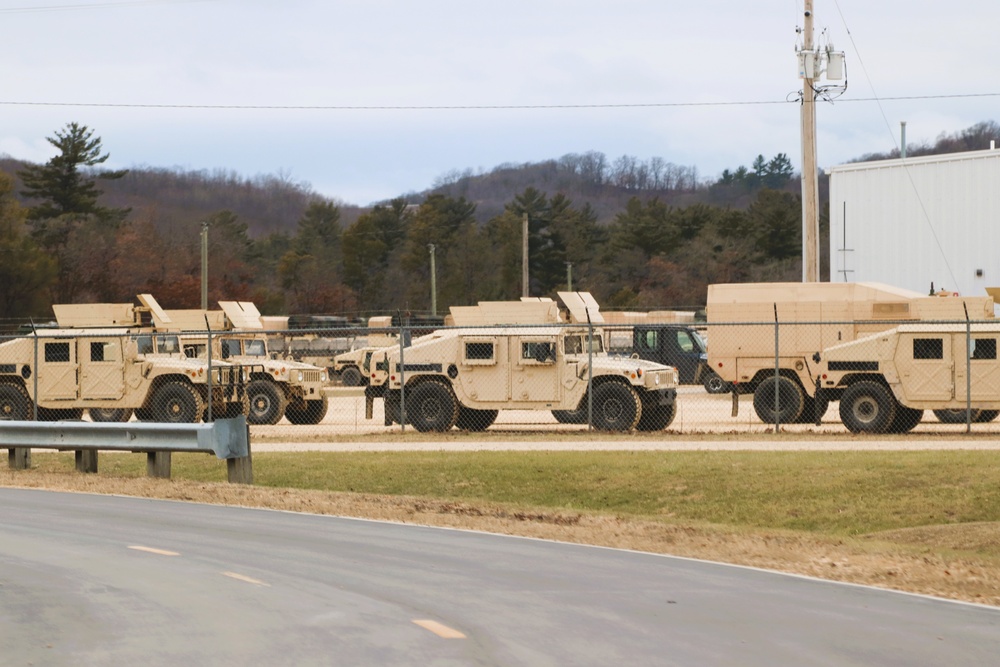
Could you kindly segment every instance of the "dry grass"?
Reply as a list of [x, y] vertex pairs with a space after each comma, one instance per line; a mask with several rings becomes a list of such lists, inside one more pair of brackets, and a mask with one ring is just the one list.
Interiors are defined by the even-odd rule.
[[71, 471], [0, 470], [0, 486], [123, 495], [366, 518], [416, 524], [451, 527], [636, 550], [732, 563], [1000, 606], [1000, 559], [990, 555], [998, 551], [1000, 523], [986, 522], [898, 529], [851, 538], [788, 530], [723, 526], [715, 524], [517, 505], [485, 501], [234, 485], [221, 482], [202, 482], [178, 479], [168, 480], [108, 475], [83, 475]]

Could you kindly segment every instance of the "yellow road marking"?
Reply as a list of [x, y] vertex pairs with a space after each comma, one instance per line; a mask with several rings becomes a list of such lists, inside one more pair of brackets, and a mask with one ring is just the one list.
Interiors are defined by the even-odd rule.
[[223, 575], [237, 580], [242, 581], [253, 584], [263, 586], [270, 586], [265, 582], [261, 581], [247, 576], [232, 572], [222, 572]]
[[459, 631], [432, 620], [426, 620], [416, 619], [411, 622], [426, 629], [443, 638], [452, 639], [459, 639], [467, 637], [463, 633]]
[[180, 554], [176, 552], [158, 549], [149, 547], [134, 545], [127, 548], [134, 550], [151, 553], [166, 556], [179, 556]]

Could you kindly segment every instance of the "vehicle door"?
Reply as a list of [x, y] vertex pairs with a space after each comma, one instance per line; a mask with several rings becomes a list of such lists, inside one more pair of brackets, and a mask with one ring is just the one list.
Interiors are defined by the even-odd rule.
[[111, 337], [107, 338], [79, 338], [77, 349], [80, 373], [80, 399], [118, 399], [124, 396], [124, 367], [122, 349], [122, 338]]
[[659, 362], [676, 367], [681, 383], [687, 384], [694, 383], [699, 367], [703, 362], [701, 346], [689, 330], [682, 328], [667, 328], [661, 331], [661, 343], [663, 347], [663, 353]]
[[508, 352], [506, 340], [495, 336], [478, 335], [461, 337], [460, 342], [460, 358], [455, 379], [462, 388], [462, 393], [474, 401], [483, 402], [507, 402], [510, 398], [510, 381]]
[[[971, 401], [987, 401], [994, 402], [1000, 399], [1000, 361], [997, 356], [997, 334], [972, 334], [970, 347], [967, 342], [965, 333], [953, 336], [953, 343], [955, 362], [955, 398], [964, 401], [967, 395], [971, 396]], [[971, 393], [966, 392], [971, 387]]]
[[904, 395], [910, 401], [948, 401], [954, 397], [954, 363], [952, 334], [916, 332], [901, 332], [895, 354], [895, 362]]
[[518, 402], [558, 402], [562, 396], [561, 373], [562, 365], [558, 358], [557, 339], [555, 335], [510, 336], [511, 374], [511, 400]]
[[78, 374], [76, 341], [68, 338], [62, 339], [47, 339], [43, 338], [39, 340], [38, 397], [40, 402], [52, 400], [65, 400], [76, 399], [78, 395]]

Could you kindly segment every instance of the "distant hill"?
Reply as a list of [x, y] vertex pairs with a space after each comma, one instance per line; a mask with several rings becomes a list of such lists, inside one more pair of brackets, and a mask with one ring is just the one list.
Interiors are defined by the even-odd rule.
[[[530, 186], [550, 196], [563, 193], [578, 208], [589, 204], [600, 224], [610, 224], [634, 196], [645, 202], [654, 198], [667, 205], [680, 208], [698, 204], [745, 210], [754, 200], [761, 186], [798, 195], [801, 183], [782, 153], [768, 160], [759, 155], [749, 167], [736, 166], [714, 181], [701, 178], [696, 166], [677, 165], [657, 156], [646, 161], [627, 155], [612, 159], [599, 152], [592, 151], [534, 163], [501, 164], [488, 171], [452, 171], [422, 192], [399, 195], [410, 204], [419, 204], [432, 194], [461, 197], [477, 205], [475, 217], [481, 225], [501, 213], [506, 205]], [[332, 200], [316, 193], [310, 186], [275, 175], [244, 177], [233, 171], [184, 171], [155, 167], [131, 167], [127, 176], [118, 180], [101, 182], [103, 206], [129, 207], [164, 233], [178, 226], [185, 228], [220, 210], [229, 210], [245, 223], [251, 236], [257, 238], [278, 232], [294, 235], [299, 220], [312, 201], [332, 202], [340, 206], [340, 224], [345, 229], [368, 209]], [[1000, 138], [1000, 123], [985, 121], [953, 134], [943, 134], [932, 144], [911, 144], [906, 148], [909, 156], [987, 149], [990, 140]], [[0, 170], [15, 175], [26, 163], [0, 155]], [[853, 161], [863, 161], [898, 158], [898, 149], [885, 153], [868, 153]], [[821, 207], [826, 201], [826, 177], [821, 175], [820, 185]]]

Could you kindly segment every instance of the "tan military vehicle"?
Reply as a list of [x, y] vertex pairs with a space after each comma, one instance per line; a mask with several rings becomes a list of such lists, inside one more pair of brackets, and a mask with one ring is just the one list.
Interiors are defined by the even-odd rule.
[[[811, 356], [817, 352], [873, 333], [890, 329], [903, 322], [994, 319], [994, 301], [992, 296], [978, 297], [930, 296], [877, 283], [748, 283], [709, 285], [707, 305], [708, 333], [711, 339], [707, 352], [709, 367], [738, 394], [753, 394], [754, 411], [763, 422], [797, 423], [818, 422], [828, 407], [827, 393], [816, 393], [817, 368]], [[776, 362], [780, 376], [775, 378]]]
[[86, 409], [93, 421], [128, 421], [134, 413], [140, 420], [168, 422], [197, 422], [205, 416], [210, 402], [214, 416], [224, 417], [242, 414], [245, 391], [241, 368], [229, 364], [211, 367], [199, 360], [190, 360], [168, 352], [168, 348], [179, 349], [177, 336], [140, 336], [121, 328], [94, 329], [88, 330], [58, 328], [38, 331], [36, 336], [16, 338], [0, 343], [0, 420], [32, 420], [37, 405], [39, 420], [79, 419]]
[[[555, 303], [536, 302], [509, 306], [514, 312], [498, 314], [495, 303], [452, 309], [453, 321], [490, 323], [499, 320], [542, 318], [538, 326], [515, 325], [484, 327], [464, 326], [439, 330], [414, 340], [411, 346], [402, 348], [388, 347], [374, 352], [371, 361], [371, 380], [366, 392], [369, 419], [375, 398], [383, 398], [386, 424], [408, 422], [420, 431], [446, 431], [454, 427], [469, 431], [486, 430], [495, 420], [499, 410], [587, 411], [591, 401], [587, 393], [589, 378], [593, 384], [593, 425], [607, 431], [662, 430], [672, 422], [675, 412], [677, 376], [676, 369], [642, 360], [607, 356], [600, 333], [579, 325], [564, 327], [554, 326], [548, 321]], [[586, 319], [587, 304], [568, 296], [575, 315]], [[591, 318], [600, 317], [596, 307]]]
[[941, 422], [966, 422], [967, 410], [972, 421], [990, 421], [1000, 415], [1000, 361], [997, 354], [997, 342], [1000, 337], [1000, 323], [939, 324], [918, 323], [901, 325], [893, 329], [832, 347], [814, 356], [821, 394], [828, 400], [840, 399], [840, 419], [850, 431], [858, 433], [900, 433], [909, 431], [920, 422], [925, 410], [933, 410]]
[[367, 385], [369, 373], [368, 363], [374, 351], [391, 345], [398, 344], [398, 335], [389, 329], [392, 325], [392, 316], [374, 316], [368, 319], [368, 331], [365, 337], [365, 344], [349, 351], [341, 353], [333, 357], [332, 373], [339, 378], [341, 385], [350, 387]]
[[269, 355], [259, 311], [252, 302], [219, 301], [222, 311], [182, 310], [162, 310], [150, 294], [142, 294], [137, 298], [150, 311], [156, 331], [170, 331], [178, 334], [186, 356], [207, 359], [208, 355], [206, 330], [212, 330], [212, 362], [234, 363], [247, 366], [250, 379], [245, 391], [249, 403], [247, 420], [250, 424], [276, 424], [283, 416], [293, 424], [318, 424], [328, 412], [328, 399], [324, 392], [328, 378], [326, 369], [287, 359], [274, 359]]

